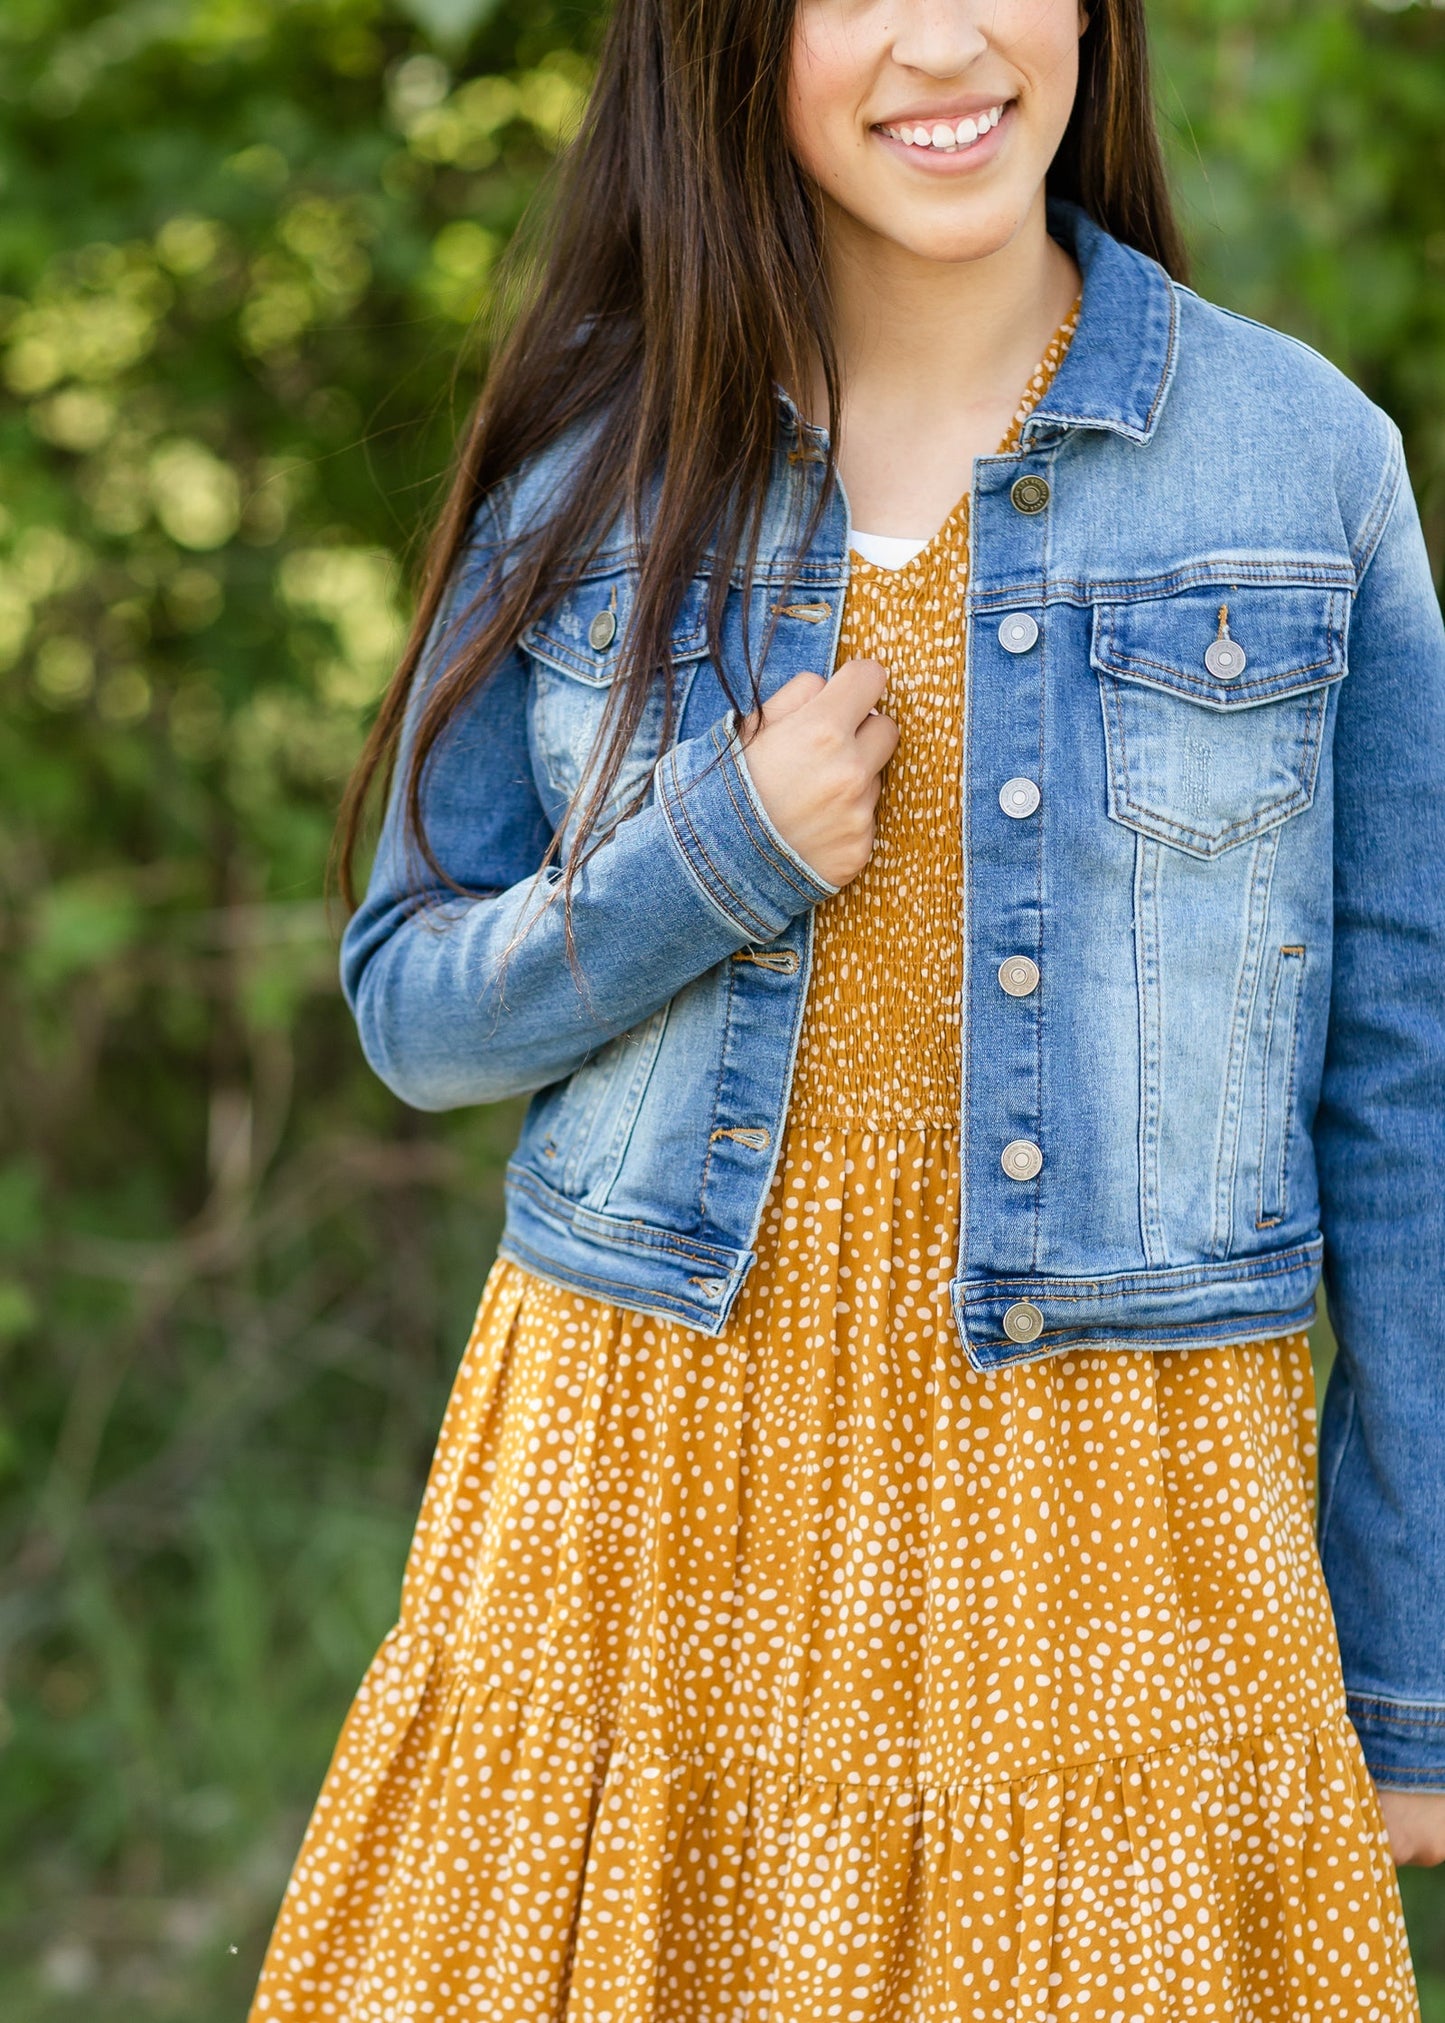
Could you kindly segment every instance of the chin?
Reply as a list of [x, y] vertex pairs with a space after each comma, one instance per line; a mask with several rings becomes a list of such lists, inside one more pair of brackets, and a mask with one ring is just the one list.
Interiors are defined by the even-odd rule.
[[1002, 198], [990, 203], [960, 205], [941, 216], [933, 207], [919, 206], [915, 215], [902, 215], [896, 206], [875, 216], [873, 229], [918, 258], [949, 264], [986, 259], [1010, 245], [1027, 216], [1028, 206]]

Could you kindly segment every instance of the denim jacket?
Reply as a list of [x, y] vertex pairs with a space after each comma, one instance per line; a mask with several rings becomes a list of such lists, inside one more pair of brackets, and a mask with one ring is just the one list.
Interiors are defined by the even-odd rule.
[[[1309, 1324], [1322, 1265], [1340, 1350], [1322, 1414], [1320, 1532], [1355, 1721], [1374, 1771], [1393, 1786], [1445, 1787], [1445, 634], [1395, 424], [1304, 345], [1209, 304], [1068, 206], [1049, 217], [1085, 277], [1078, 332], [1014, 453], [974, 463], [964, 768], [962, 1203], [951, 1294], [959, 1351], [980, 1372], [1077, 1348], [1182, 1349], [1262, 1339]], [[675, 738], [660, 752], [660, 687], [630, 744], [612, 807], [647, 793], [581, 870], [573, 902], [574, 974], [544, 851], [586, 769], [607, 705], [646, 531], [618, 522], [578, 585], [528, 627], [431, 756], [423, 796], [432, 846], [472, 899], [438, 888], [419, 910], [394, 790], [366, 898], [344, 936], [343, 979], [370, 1064], [403, 1101], [431, 1111], [531, 1094], [508, 1179], [502, 1253], [547, 1279], [716, 1336], [746, 1279], [779, 1148], [810, 968], [813, 910], [836, 892], [781, 836], [757, 797], [706, 634], [710, 551], [684, 594], [673, 634]], [[800, 537], [822, 481], [825, 440], [779, 389], [777, 447], [756, 568], [730, 585], [718, 661], [742, 668], [744, 614], [766, 639], [764, 696], [802, 669], [831, 672], [848, 581], [849, 507], [836, 482], [811, 542]], [[467, 630], [507, 535], [565, 508], [582, 438], [574, 432], [488, 496], [420, 667], [413, 701]], [[1024, 955], [1039, 975], [1025, 996], [1001, 987], [1000, 965]]]

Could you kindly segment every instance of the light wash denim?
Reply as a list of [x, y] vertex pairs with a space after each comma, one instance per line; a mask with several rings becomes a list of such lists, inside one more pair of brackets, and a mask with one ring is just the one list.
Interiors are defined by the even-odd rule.
[[[1064, 205], [1050, 221], [1084, 271], [1082, 318], [1065, 362], [1012, 453], [974, 463], [964, 774], [962, 1208], [951, 1294], [959, 1351], [980, 1372], [1081, 1347], [1127, 1350], [1256, 1341], [1310, 1323], [1322, 1263], [1340, 1350], [1322, 1415], [1320, 1532], [1355, 1722], [1375, 1774], [1392, 1785], [1445, 1788], [1445, 634], [1394, 423], [1302, 344], [1209, 304]], [[799, 530], [821, 482], [823, 437], [779, 390], [777, 454], [756, 571], [732, 584], [718, 658], [707, 647], [708, 555], [675, 621], [677, 737], [659, 753], [660, 695], [648, 707], [616, 792], [648, 796], [586, 864], [573, 906], [580, 984], [565, 956], [555, 867], [536, 869], [594, 750], [635, 591], [638, 533], [619, 522], [577, 587], [532, 626], [441, 742], [424, 780], [430, 837], [451, 876], [484, 896], [418, 908], [394, 793], [368, 892], [344, 939], [343, 976], [369, 1062], [405, 1102], [432, 1111], [532, 1093], [508, 1179], [503, 1253], [549, 1280], [717, 1335], [745, 1282], [780, 1144], [809, 973], [814, 909], [835, 891], [782, 839], [754, 793], [717, 661], [745, 695], [742, 619], [764, 640], [764, 695], [802, 669], [832, 670], [848, 577], [848, 500], [837, 486], [804, 553]], [[583, 438], [574, 433], [490, 496], [422, 664], [418, 694], [485, 603], [489, 567], [509, 534], [565, 511]], [[1039, 967], [1039, 987], [1019, 998], [1000, 988], [1000, 963], [1021, 954]]]

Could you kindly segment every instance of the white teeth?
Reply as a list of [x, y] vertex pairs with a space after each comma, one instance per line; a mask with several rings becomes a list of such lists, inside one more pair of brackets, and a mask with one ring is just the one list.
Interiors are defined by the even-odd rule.
[[954, 126], [941, 122], [928, 126], [902, 125], [881, 129], [911, 146], [945, 151], [955, 151], [972, 146], [1001, 123], [1004, 106], [996, 105], [977, 116], [960, 119]]

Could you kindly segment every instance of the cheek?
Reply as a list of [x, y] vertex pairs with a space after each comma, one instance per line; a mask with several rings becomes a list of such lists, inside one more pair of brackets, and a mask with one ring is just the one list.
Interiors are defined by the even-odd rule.
[[1076, 0], [1004, 0], [995, 13], [994, 45], [1031, 80], [1035, 93], [1066, 119], [1076, 91], [1079, 67], [1079, 43], [1082, 19]]
[[787, 105], [789, 136], [795, 155], [806, 172], [825, 185], [834, 179], [855, 136], [855, 110], [865, 93], [867, 68], [846, 11], [827, 0], [815, 5], [803, 0], [794, 17]]

